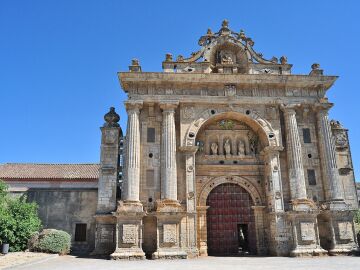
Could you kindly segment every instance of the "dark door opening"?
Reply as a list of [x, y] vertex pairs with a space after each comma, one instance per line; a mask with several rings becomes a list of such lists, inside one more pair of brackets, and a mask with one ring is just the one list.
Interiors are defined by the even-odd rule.
[[249, 253], [248, 244], [248, 224], [237, 224], [238, 240], [238, 254], [241, 255], [248, 255]]
[[147, 259], [152, 259], [152, 255], [157, 249], [157, 221], [156, 217], [151, 216], [147, 216], [143, 218], [143, 241], [142, 248], [144, 252]]

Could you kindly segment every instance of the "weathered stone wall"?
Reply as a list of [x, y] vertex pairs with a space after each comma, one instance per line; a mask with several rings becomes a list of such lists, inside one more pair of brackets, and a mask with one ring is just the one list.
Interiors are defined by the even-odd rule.
[[[35, 201], [39, 206], [38, 212], [44, 228], [51, 228], [63, 230], [71, 234], [72, 244], [72, 251], [76, 252], [85, 253], [91, 252], [94, 248], [95, 234], [95, 222], [94, 215], [96, 211], [97, 203], [97, 189], [42, 189], [30, 188], [27, 192], [29, 202], [30, 201]], [[87, 225], [86, 240], [85, 242], [75, 242], [75, 227], [77, 223], [84, 223]]]

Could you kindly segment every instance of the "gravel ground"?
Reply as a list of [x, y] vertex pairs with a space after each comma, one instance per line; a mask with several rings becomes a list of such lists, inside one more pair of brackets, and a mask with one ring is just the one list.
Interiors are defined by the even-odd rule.
[[6, 255], [0, 254], [0, 269], [11, 269], [17, 266], [24, 264], [30, 264], [37, 261], [46, 259], [54, 257], [54, 254], [39, 253], [29, 252], [11, 252]]
[[183, 260], [154, 260], [132, 261], [112, 261], [103, 259], [87, 258], [78, 258], [74, 256], [60, 256], [53, 259], [31, 265], [12, 268], [15, 269], [30, 270], [34, 269], [39, 270], [64, 270], [99, 270], [103, 269], [108, 270], [117, 270], [121, 269], [126, 270], [197, 270], [238, 270], [300, 270], [339, 270], [343, 269], [350, 270], [360, 270], [360, 257], [343, 256], [333, 257], [298, 258], [278, 257], [211, 257]]

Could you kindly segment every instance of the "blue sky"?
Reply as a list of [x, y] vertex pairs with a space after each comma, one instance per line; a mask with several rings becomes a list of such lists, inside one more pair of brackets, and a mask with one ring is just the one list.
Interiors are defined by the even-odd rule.
[[126, 97], [120, 88], [116, 73], [127, 70], [131, 59], [136, 56], [140, 61], [144, 71], [161, 71], [161, 64], [166, 53], [187, 55], [198, 49], [197, 40], [209, 27], [214, 31], [218, 30], [223, 19], [228, 19], [233, 30], [244, 29], [246, 34], [255, 41], [255, 49], [266, 57], [286, 55], [293, 65], [293, 73], [308, 74], [312, 63], [319, 62], [327, 75], [339, 75], [340, 77], [328, 94], [329, 100], [336, 103], [329, 116], [342, 122], [344, 126], [350, 129], [351, 148], [356, 174], [360, 171], [360, 130], [357, 108], [360, 96], [358, 84], [359, 75], [360, 1], [198, 1], [130, 1], [110, 0], [98, 1], [84, 0], [60, 1], [52, 0], [36, 1], [0, 0], [0, 162], [51, 162], [66, 163], [99, 161], [100, 132], [99, 128], [103, 123], [103, 116], [111, 105], [121, 114], [121, 126], [125, 128], [126, 118], [123, 102]]

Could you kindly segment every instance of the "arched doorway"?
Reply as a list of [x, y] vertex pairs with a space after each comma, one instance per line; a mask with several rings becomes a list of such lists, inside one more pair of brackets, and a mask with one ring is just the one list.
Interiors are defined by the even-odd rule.
[[209, 194], [207, 198], [206, 205], [209, 206], [207, 213], [207, 239], [208, 255], [217, 256], [241, 255], [256, 254], [256, 242], [255, 219], [253, 208], [251, 208], [254, 204], [250, 195], [245, 189], [234, 183], [225, 183], [215, 187]]

